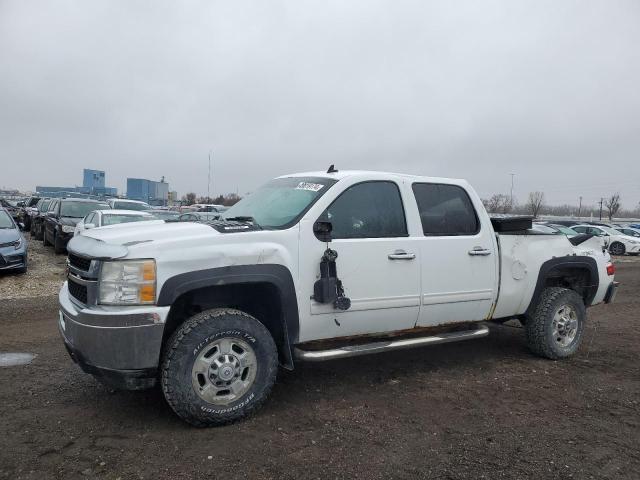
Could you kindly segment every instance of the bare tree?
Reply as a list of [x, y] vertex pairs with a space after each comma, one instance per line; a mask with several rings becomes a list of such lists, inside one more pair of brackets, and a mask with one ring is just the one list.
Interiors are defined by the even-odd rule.
[[537, 218], [539, 213], [541, 209], [544, 205], [544, 193], [539, 191], [534, 192], [530, 192], [528, 198], [526, 206], [527, 211], [535, 218]]
[[193, 205], [196, 201], [196, 194], [192, 192], [191, 192], [189, 193], [188, 193], [182, 197], [182, 202], [186, 205]]
[[508, 213], [513, 209], [513, 205], [510, 196], [502, 194], [494, 194], [488, 199], [483, 200], [483, 204], [489, 213], [499, 213], [504, 214]]
[[604, 204], [608, 211], [608, 215], [610, 222], [616, 214], [617, 214], [621, 207], [620, 198], [620, 193], [616, 193], [607, 199], [606, 199]]

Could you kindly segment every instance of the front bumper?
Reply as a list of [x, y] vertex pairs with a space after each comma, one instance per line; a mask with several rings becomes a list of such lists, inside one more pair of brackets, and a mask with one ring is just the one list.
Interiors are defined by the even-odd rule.
[[27, 265], [27, 252], [24, 245], [16, 251], [13, 247], [0, 249], [0, 271], [25, 268]]
[[58, 323], [58, 328], [71, 358], [86, 372], [95, 376], [104, 383], [123, 389], [136, 390], [153, 387], [156, 380], [165, 322], [169, 311], [169, 307], [120, 307], [93, 306], [89, 308], [83, 307], [71, 300], [66, 281], [59, 294], [60, 309]]

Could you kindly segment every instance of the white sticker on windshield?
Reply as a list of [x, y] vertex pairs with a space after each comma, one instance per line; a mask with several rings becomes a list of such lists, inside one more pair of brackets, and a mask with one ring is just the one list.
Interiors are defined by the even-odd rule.
[[317, 192], [321, 190], [324, 186], [323, 184], [319, 184], [306, 182], [301, 182], [297, 185], [296, 190], [303, 190]]

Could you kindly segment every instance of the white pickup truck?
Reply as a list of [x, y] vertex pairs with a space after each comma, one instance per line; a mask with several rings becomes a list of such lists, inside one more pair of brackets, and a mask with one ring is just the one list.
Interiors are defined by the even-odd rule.
[[530, 219], [490, 219], [475, 191], [463, 180], [360, 171], [336, 171], [332, 166], [329, 171], [287, 175], [274, 179], [227, 211], [220, 220], [203, 223], [135, 223], [92, 229], [70, 240], [67, 279], [60, 292], [59, 329], [71, 357], [85, 370], [106, 383], [129, 389], [147, 388], [159, 381], [169, 404], [182, 419], [196, 426], [220, 425], [241, 418], [263, 404], [275, 381], [278, 365], [291, 370], [297, 361], [318, 361], [481, 337], [490, 333], [486, 323], [520, 319], [530, 350], [538, 355], [556, 360], [573, 354], [582, 342], [588, 306], [613, 300], [617, 287], [609, 255], [589, 234], [571, 238], [530, 231]]

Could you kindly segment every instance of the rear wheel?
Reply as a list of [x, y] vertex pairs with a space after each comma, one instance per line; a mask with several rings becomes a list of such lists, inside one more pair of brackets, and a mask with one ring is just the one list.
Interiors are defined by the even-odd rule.
[[168, 340], [162, 362], [162, 387], [166, 400], [178, 416], [190, 424], [201, 427], [226, 424], [242, 418], [258, 408], [266, 399], [275, 381], [278, 366], [277, 349], [269, 331], [255, 318], [241, 311], [230, 309], [212, 309], [200, 313], [186, 321]]
[[583, 336], [586, 320], [586, 309], [582, 298], [574, 290], [558, 287], [550, 287], [543, 291], [533, 315], [528, 318], [525, 325], [527, 344], [531, 351], [540, 356], [552, 359], [566, 358], [572, 355], [578, 350]]
[[625, 245], [620, 242], [613, 242], [609, 248], [609, 252], [613, 255], [624, 255], [626, 251]]

